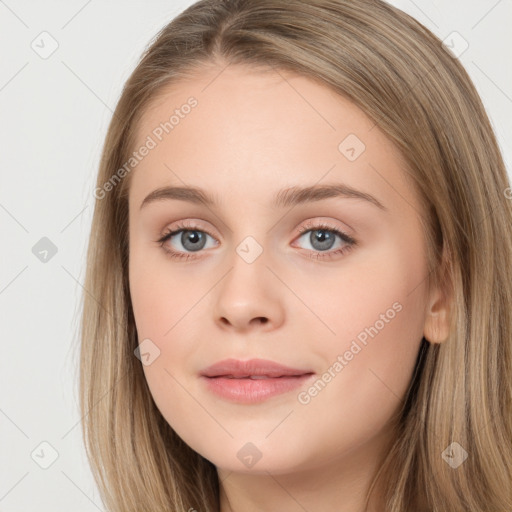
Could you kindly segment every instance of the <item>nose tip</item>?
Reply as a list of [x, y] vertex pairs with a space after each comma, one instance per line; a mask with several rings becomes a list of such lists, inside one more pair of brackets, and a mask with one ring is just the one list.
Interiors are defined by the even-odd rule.
[[284, 322], [284, 299], [281, 282], [277, 281], [266, 263], [266, 258], [264, 254], [249, 263], [240, 255], [236, 254], [230, 269], [215, 288], [215, 296], [213, 304], [215, 319], [218, 326], [224, 329], [228, 328], [243, 331], [250, 329], [263, 329], [267, 330], [276, 328]]

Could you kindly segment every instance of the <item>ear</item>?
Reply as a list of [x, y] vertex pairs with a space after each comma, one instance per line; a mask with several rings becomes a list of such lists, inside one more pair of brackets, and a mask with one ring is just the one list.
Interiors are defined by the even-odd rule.
[[435, 293], [433, 293], [426, 313], [423, 336], [431, 343], [441, 343], [448, 338], [450, 330], [450, 307], [446, 295], [439, 290], [435, 290]]
[[442, 268], [440, 274], [441, 278], [437, 282], [430, 291], [425, 313], [424, 336], [430, 343], [441, 343], [447, 340], [450, 332], [452, 301], [453, 296], [450, 277], [448, 272], [449, 264], [444, 252], [442, 262]]

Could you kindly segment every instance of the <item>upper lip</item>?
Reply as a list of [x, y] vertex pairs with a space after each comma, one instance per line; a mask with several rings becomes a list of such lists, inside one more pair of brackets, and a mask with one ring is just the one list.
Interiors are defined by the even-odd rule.
[[298, 376], [313, 373], [311, 370], [292, 368], [269, 360], [259, 359], [251, 359], [246, 361], [234, 359], [225, 359], [210, 366], [201, 371], [201, 375], [209, 377], [229, 376], [239, 378], [253, 376], [279, 377], [284, 376]]

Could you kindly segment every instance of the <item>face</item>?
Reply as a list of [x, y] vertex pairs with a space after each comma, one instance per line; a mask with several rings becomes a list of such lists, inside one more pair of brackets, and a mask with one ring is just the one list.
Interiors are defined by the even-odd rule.
[[[405, 177], [405, 165], [394, 146], [354, 104], [307, 78], [283, 72], [262, 72], [231, 64], [219, 76], [219, 69], [202, 71], [196, 79], [174, 84], [148, 108], [138, 128], [138, 145], [150, 148], [130, 175], [129, 212], [129, 281], [145, 376], [156, 405], [169, 424], [187, 444], [218, 467], [231, 471], [284, 473], [340, 462], [379, 445], [409, 385], [425, 325], [427, 296], [427, 260], [418, 199]], [[204, 369], [227, 358], [242, 361], [264, 359], [295, 369], [286, 378], [256, 366], [234, 370], [218, 370], [216, 378], [203, 376]], [[201, 189], [200, 195], [171, 187]], [[243, 373], [267, 379], [241, 378]]]

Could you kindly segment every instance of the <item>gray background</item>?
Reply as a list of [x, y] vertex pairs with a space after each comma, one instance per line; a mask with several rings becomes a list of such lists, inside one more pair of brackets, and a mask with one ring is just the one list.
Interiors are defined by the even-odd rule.
[[[3, 248], [0, 269], [0, 297], [2, 352], [0, 363], [0, 511], [103, 511], [83, 450], [77, 399], [77, 353], [80, 297], [84, 273], [84, 257], [92, 213], [95, 177], [106, 129], [122, 87], [147, 43], [161, 27], [193, 1], [53, 1], [37, 2], [0, 0], [0, 38], [2, 61], [0, 70], [1, 158], [0, 218]], [[470, 45], [460, 57], [481, 95], [492, 122], [510, 172], [512, 128], [512, 74], [510, 64], [512, 0], [473, 1], [406, 0], [389, 2], [409, 13], [443, 39], [456, 30]], [[51, 50], [53, 44], [59, 44], [54, 54], [39, 56]], [[57, 250], [56, 254], [42, 237], [47, 237]]]

